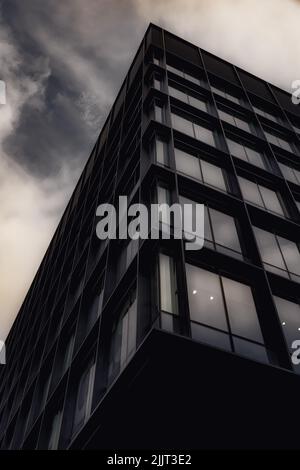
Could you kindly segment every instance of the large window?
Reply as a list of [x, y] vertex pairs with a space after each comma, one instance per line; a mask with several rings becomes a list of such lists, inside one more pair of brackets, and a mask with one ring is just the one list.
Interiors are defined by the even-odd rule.
[[179, 114], [171, 113], [173, 128], [179, 131], [206, 143], [212, 146], [215, 146], [214, 134], [212, 130], [208, 129], [197, 124], [178, 115]]
[[265, 130], [264, 131], [267, 138], [268, 142], [276, 145], [285, 150], [290, 151], [288, 152], [293, 152], [293, 149], [290, 143], [286, 140], [282, 138], [277, 135], [270, 133]]
[[238, 177], [242, 193], [245, 200], [250, 202], [278, 215], [285, 216], [282, 204], [279, 197], [275, 191], [269, 189], [264, 186], [260, 185], [242, 177]]
[[168, 64], [167, 65], [167, 70], [192, 82], [198, 84], [196, 85], [201, 85], [201, 80], [188, 72], [185, 70], [181, 68], [177, 68]]
[[256, 310], [251, 287], [228, 278], [189, 264], [186, 267], [189, 303], [192, 337], [200, 341], [226, 349], [266, 362], [268, 361], [263, 338]]
[[257, 114], [266, 118], [273, 121], [274, 122], [278, 122], [278, 118], [272, 114], [266, 111], [265, 110], [253, 105], [253, 108], [254, 110]]
[[221, 87], [211, 86], [211, 90], [218, 95], [223, 97], [237, 104], [241, 103], [240, 102], [239, 98], [238, 98], [230, 93], [224, 88]]
[[296, 243], [270, 232], [254, 227], [254, 230], [262, 258], [266, 269], [270, 271], [298, 282], [300, 282], [300, 256], [299, 249]]
[[207, 107], [206, 102], [202, 100], [185, 92], [171, 86], [169, 86], [169, 95], [191, 105], [192, 106], [205, 112], [207, 112]]
[[92, 397], [94, 381], [95, 365], [94, 359], [88, 362], [80, 377], [77, 383], [77, 388], [75, 406], [74, 414], [72, 432], [72, 436], [79, 431], [79, 430], [84, 424], [90, 415], [92, 402]]
[[[283, 332], [286, 340], [287, 345], [291, 354], [296, 350], [292, 348], [293, 342], [297, 340], [300, 341], [300, 306], [298, 303], [287, 300], [280, 297], [274, 296], [274, 299], [281, 323]], [[300, 373], [300, 365], [293, 364], [294, 370], [298, 373]]]
[[[242, 258], [242, 252], [237, 231], [236, 223], [234, 218], [224, 213], [211, 208], [205, 205], [204, 220], [204, 235], [205, 241], [204, 246], [214, 249], [218, 251], [238, 258]], [[186, 204], [195, 204], [195, 202], [180, 195], [180, 203], [182, 207]]]
[[164, 141], [159, 139], [160, 138], [156, 138], [155, 141], [155, 153], [156, 161], [161, 164], [165, 166], [168, 166], [169, 164], [168, 147], [167, 142]]
[[177, 287], [175, 265], [173, 258], [161, 253], [159, 255], [159, 299], [161, 319], [161, 325], [163, 329], [170, 331], [177, 331], [178, 321]]
[[251, 132], [250, 124], [243, 119], [242, 119], [236, 116], [219, 109], [218, 108], [218, 113], [220, 117], [220, 119], [228, 123], [245, 131], [250, 132]]
[[298, 185], [300, 185], [300, 171], [286, 165], [279, 162], [278, 161], [279, 166], [284, 177], [289, 181], [294, 183]]
[[130, 296], [113, 326], [110, 353], [108, 377], [110, 383], [123, 369], [127, 364], [134, 352], [136, 347], [136, 339], [137, 317], [135, 293]]
[[242, 144], [227, 138], [227, 142], [229, 147], [230, 153], [234, 156], [250, 163], [261, 168], [266, 168], [266, 166], [262, 155], [258, 152]]
[[176, 148], [175, 149], [175, 155], [176, 169], [180, 172], [198, 180], [208, 185], [215, 187], [224, 191], [227, 191], [226, 186], [224, 172], [222, 169], [208, 162], [190, 154]]

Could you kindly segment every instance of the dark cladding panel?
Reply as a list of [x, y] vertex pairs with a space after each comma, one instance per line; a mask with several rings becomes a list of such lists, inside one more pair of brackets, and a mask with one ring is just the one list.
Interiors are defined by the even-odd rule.
[[167, 51], [171, 52], [192, 63], [198, 66], [202, 66], [200, 55], [198, 48], [194, 46], [167, 33], [165, 33], [165, 44]]
[[275, 103], [275, 101], [271, 93], [268, 88], [267, 84], [262, 80], [251, 75], [241, 70], [237, 69], [238, 73], [243, 84], [246, 90], [265, 99], [274, 103]]
[[233, 83], [239, 86], [239, 82], [236, 76], [234, 69], [232, 65], [226, 62], [219, 59], [213, 55], [202, 50], [202, 55], [205, 66], [208, 72], [209, 72]]
[[279, 89], [275, 87], [272, 87], [272, 90], [280, 104], [283, 108], [292, 113], [298, 116], [300, 116], [300, 105], [296, 105], [292, 103], [292, 95]]

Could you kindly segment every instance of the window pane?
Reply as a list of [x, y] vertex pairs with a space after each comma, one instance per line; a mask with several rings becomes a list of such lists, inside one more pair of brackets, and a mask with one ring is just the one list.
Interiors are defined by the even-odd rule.
[[186, 72], [184, 72], [184, 77], [188, 80], [199, 85], [200, 84], [200, 80], [197, 78], [193, 76]]
[[175, 297], [176, 287], [176, 283], [175, 268], [173, 259], [166, 255], [160, 253], [159, 258], [160, 280], [160, 309], [166, 312], [176, 314], [177, 312]]
[[265, 168], [265, 165], [262, 158], [261, 154], [252, 149], [248, 147], [245, 147], [245, 149], [249, 162], [261, 168]]
[[249, 126], [248, 122], [245, 121], [237, 117], [235, 117], [235, 122], [237, 127], [241, 129], [246, 131], [247, 132], [251, 132], [250, 126]]
[[[294, 351], [291, 346], [295, 340], [300, 340], [300, 307], [297, 303], [275, 296], [274, 298], [279, 317], [282, 325], [282, 329], [286, 340], [287, 345], [291, 353]], [[300, 364], [292, 366], [296, 369], [299, 374], [300, 370]]]
[[268, 141], [269, 142], [278, 146], [279, 144], [279, 143], [276, 136], [273, 135], [266, 131], [264, 131]]
[[277, 139], [279, 143], [280, 147], [290, 152], [294, 151], [293, 150], [290, 143], [284, 139], [280, 138], [282, 137], [277, 137]]
[[155, 142], [156, 148], [156, 158], [157, 162], [163, 165], [167, 166], [168, 164], [167, 146], [166, 142], [164, 142], [158, 139], [157, 138]]
[[202, 180], [202, 178], [200, 168], [200, 163], [198, 158], [191, 155], [187, 153], [175, 148], [175, 158], [177, 171], [179, 171], [197, 179]]
[[281, 237], [277, 236], [278, 241], [283, 254], [284, 259], [286, 263], [288, 270], [292, 273], [296, 274], [300, 277], [300, 257], [299, 250], [297, 246], [294, 242]]
[[267, 209], [280, 215], [284, 216], [284, 213], [278, 197], [276, 193], [273, 191], [267, 188], [260, 185], [259, 184], [259, 188], [265, 205]]
[[226, 333], [224, 333], [214, 329], [207, 327], [201, 325], [193, 322], [191, 322], [191, 330], [192, 338], [196, 340], [204, 343], [209, 344], [231, 351], [230, 336]]
[[203, 160], [201, 160], [201, 166], [203, 177], [203, 181], [207, 184], [216, 187], [225, 191], [226, 191], [226, 186], [223, 174], [222, 169], [215, 166]]
[[205, 112], [207, 112], [207, 107], [205, 102], [199, 99], [192, 96], [189, 96], [188, 98], [190, 105], [194, 106], [196, 108], [201, 110]]
[[155, 105], [155, 120], [161, 123], [163, 122], [163, 108], [161, 106]]
[[167, 70], [180, 76], [183, 77], [183, 71], [176, 68], [168, 64], [167, 65]]
[[170, 96], [174, 97], [184, 102], [188, 103], [188, 99], [187, 94], [182, 91], [175, 88], [169, 86], [169, 92]]
[[191, 320], [206, 324], [227, 331], [227, 325], [220, 282], [218, 275], [194, 266], [188, 264], [186, 265], [187, 277], [188, 293], [190, 313]]
[[267, 363], [269, 362], [265, 347], [239, 338], [233, 338], [234, 344], [234, 348], [237, 353], [251, 358], [252, 359], [262, 362]]
[[254, 302], [251, 288], [246, 285], [230, 279], [222, 277], [226, 304], [232, 333], [258, 342], [263, 342], [263, 340]]
[[296, 176], [293, 169], [279, 162], [278, 164], [283, 175], [287, 180], [292, 182], [296, 184], [298, 183]]
[[231, 140], [232, 139], [227, 139], [227, 142], [229, 147], [230, 153], [236, 157], [246, 161], [248, 161], [245, 151], [244, 147], [240, 144], [236, 142]]
[[242, 193], [243, 196], [245, 200], [257, 205], [263, 207], [263, 202], [260, 195], [257, 184], [244, 178], [240, 177], [238, 177]]
[[271, 233], [258, 228], [254, 227], [255, 234], [261, 255], [264, 262], [280, 268], [283, 270], [286, 270], [279, 248], [276, 241], [275, 235]]
[[176, 114], [171, 113], [173, 114], [171, 115], [172, 119], [172, 123], [173, 127], [179, 131], [194, 137], [194, 133], [193, 126], [192, 122], [187, 120]]
[[209, 209], [211, 218], [214, 237], [216, 244], [229, 248], [240, 253], [241, 251], [240, 245], [236, 228], [234, 218], [228, 215], [213, 209]]
[[235, 126], [235, 121], [233, 116], [228, 113], [225, 112], [219, 109], [218, 108], [218, 113], [220, 117], [220, 119], [224, 121], [229, 123], [230, 124]]
[[203, 127], [196, 124], [194, 124], [196, 138], [212, 146], [215, 146], [215, 143], [213, 133], [212, 131], [208, 129]]

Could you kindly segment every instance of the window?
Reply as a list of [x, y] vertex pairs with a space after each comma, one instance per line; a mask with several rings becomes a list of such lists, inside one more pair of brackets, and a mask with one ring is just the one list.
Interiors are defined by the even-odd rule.
[[256, 310], [251, 287], [228, 278], [189, 264], [187, 264], [186, 269], [192, 337], [206, 343], [236, 352], [264, 362], [268, 361], [263, 338]]
[[164, 121], [163, 114], [163, 107], [161, 105], [155, 104], [154, 108], [155, 120], [158, 122], [162, 123]]
[[264, 110], [253, 105], [253, 108], [255, 112], [261, 116], [262, 116], [268, 119], [273, 121], [274, 122], [278, 122], [278, 118], [272, 114]]
[[155, 141], [155, 153], [156, 161], [161, 164], [165, 166], [168, 166], [169, 162], [168, 153], [168, 147], [166, 142], [156, 138]]
[[239, 98], [236, 97], [226, 91], [225, 89], [216, 87], [215, 86], [211, 86], [211, 90], [215, 93], [222, 97], [227, 99], [237, 104], [241, 103], [240, 102]]
[[278, 146], [279, 147], [287, 151], [292, 152], [293, 152], [293, 149], [290, 143], [286, 140], [276, 135], [270, 133], [265, 130], [264, 131], [267, 138], [268, 142]]
[[197, 78], [184, 70], [177, 68], [168, 64], [167, 65], [167, 70], [188, 80], [198, 85], [201, 85], [201, 83], [200, 79]]
[[263, 261], [266, 269], [282, 276], [287, 277], [297, 282], [300, 282], [300, 256], [299, 249], [296, 243], [279, 236], [256, 227], [254, 227], [254, 231]]
[[169, 92], [170, 96], [189, 104], [192, 106], [205, 112], [207, 112], [207, 106], [205, 102], [205, 101], [190, 95], [178, 89], [171, 86], [169, 86]]
[[[235, 219], [227, 214], [205, 206], [204, 221], [204, 235], [205, 241], [204, 246], [235, 257], [240, 258], [242, 253], [237, 231]], [[184, 204], [195, 204], [195, 202], [180, 195], [180, 203], [183, 209]]]
[[108, 376], [109, 383], [124, 369], [134, 352], [136, 347], [136, 339], [137, 317], [135, 293], [129, 299], [125, 305], [121, 313], [113, 326], [110, 353]]
[[159, 299], [161, 319], [161, 325], [163, 329], [170, 331], [176, 331], [178, 319], [177, 318], [178, 313], [177, 306], [177, 291], [176, 276], [175, 265], [174, 260], [170, 257], [164, 254], [160, 253], [159, 256]]
[[300, 171], [286, 165], [279, 162], [278, 163], [280, 168], [283, 175], [287, 180], [296, 184], [300, 185]]
[[91, 410], [92, 400], [92, 396], [94, 380], [95, 364], [94, 360], [91, 360], [87, 365], [80, 377], [77, 386], [76, 400], [75, 407], [73, 423], [72, 434], [73, 435], [83, 426], [87, 419], [89, 415]]
[[[274, 299], [282, 327], [283, 332], [291, 355], [296, 350], [292, 348], [292, 343], [296, 340], [300, 341], [300, 306], [298, 303], [287, 300], [280, 297], [274, 296]], [[300, 364], [297, 365], [293, 364], [294, 370], [298, 373], [300, 373]]]
[[250, 163], [261, 168], [266, 168], [263, 157], [260, 153], [242, 144], [227, 138], [227, 141], [229, 148], [230, 153], [234, 156]]
[[242, 119], [226, 112], [222, 110], [218, 109], [218, 113], [220, 117], [220, 119], [234, 126], [247, 132], [251, 132], [251, 129], [249, 123]]
[[244, 178], [238, 177], [242, 193], [245, 200], [264, 208], [268, 211], [273, 212], [281, 216], [285, 216], [282, 204], [276, 192], [258, 184]]
[[215, 146], [214, 134], [212, 130], [208, 129], [190, 121], [176, 114], [172, 113], [171, 115], [173, 128], [190, 136], [197, 139], [202, 141], [211, 146]]
[[153, 82], [154, 88], [157, 90], [161, 90], [162, 88], [162, 83], [160, 79], [158, 78], [160, 77], [155, 76]]
[[206, 184], [215, 187], [224, 191], [227, 191], [226, 186], [224, 173], [222, 169], [208, 162], [197, 157], [175, 148], [175, 157], [176, 167], [177, 171], [181, 172]]

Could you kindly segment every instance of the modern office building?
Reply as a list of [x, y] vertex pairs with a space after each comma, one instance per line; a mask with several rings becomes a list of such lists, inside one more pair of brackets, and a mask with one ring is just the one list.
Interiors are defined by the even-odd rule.
[[[185, 449], [259, 447], [298, 447], [300, 366], [292, 361], [293, 342], [300, 339], [300, 108], [293, 104], [288, 93], [213, 55], [151, 24], [148, 29], [12, 328], [6, 343], [7, 365], [2, 367], [0, 386], [0, 449], [84, 449], [127, 448]], [[96, 235], [96, 207], [103, 202], [117, 203], [119, 195], [127, 195], [129, 203], [180, 202], [205, 203], [205, 244], [203, 250], [187, 251], [183, 240], [99, 240]]]

